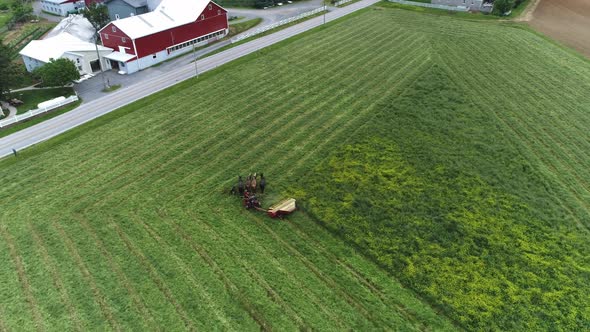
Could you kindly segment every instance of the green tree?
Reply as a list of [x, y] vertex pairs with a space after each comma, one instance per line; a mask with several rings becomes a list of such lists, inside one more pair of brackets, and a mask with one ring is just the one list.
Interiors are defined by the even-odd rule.
[[25, 1], [16, 0], [11, 3], [10, 7], [12, 12], [13, 21], [16, 22], [23, 22], [28, 20], [33, 12], [33, 8], [32, 7], [29, 3]]
[[110, 19], [107, 7], [104, 5], [98, 3], [94, 3], [88, 7], [81, 12], [84, 17], [91, 23], [94, 28], [96, 33], [110, 22]]
[[18, 69], [12, 61], [12, 52], [11, 48], [4, 44], [0, 38], [0, 100], [9, 90], [9, 89], [15, 82], [18, 77]]
[[256, 0], [255, 3], [255, 7], [257, 8], [261, 8], [274, 6], [275, 3], [274, 0]]
[[494, 14], [500, 16], [501, 16], [505, 13], [509, 12], [513, 7], [514, 9], [515, 1], [516, 0], [495, 0], [494, 3]]
[[50, 62], [35, 70], [34, 74], [42, 79], [44, 85], [49, 86], [63, 86], [67, 84], [72, 81], [80, 78], [80, 74], [73, 61], [65, 58], [61, 58], [56, 60], [51, 59]]
[[[100, 59], [101, 58], [97, 46], [99, 39], [98, 33], [100, 29], [107, 25], [110, 21], [107, 7], [104, 4], [94, 3], [82, 11], [82, 15], [88, 20], [95, 29], [94, 36], [97, 57]], [[100, 70], [105, 90], [109, 88], [109, 84], [105, 80], [102, 65], [102, 61], [99, 61]]]

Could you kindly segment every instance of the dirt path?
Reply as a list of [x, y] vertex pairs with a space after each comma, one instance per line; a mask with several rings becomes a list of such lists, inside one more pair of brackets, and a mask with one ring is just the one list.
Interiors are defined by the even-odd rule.
[[532, 20], [534, 11], [535, 11], [538, 5], [542, 0], [532, 0], [527, 7], [520, 16], [514, 19], [514, 21], [519, 22], [528, 22]]
[[527, 13], [523, 14], [521, 21], [528, 21], [528, 24], [536, 30], [572, 48], [589, 57], [590, 57], [590, 1], [586, 0], [535, 0], [536, 3], [527, 8]]

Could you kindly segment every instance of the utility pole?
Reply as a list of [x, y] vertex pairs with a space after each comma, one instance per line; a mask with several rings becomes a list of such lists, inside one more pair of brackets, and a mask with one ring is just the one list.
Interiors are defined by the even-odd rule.
[[326, 1], [329, 1], [327, 0], [323, 0], [322, 5], [323, 3], [323, 11], [324, 9], [323, 18], [323, 23], [325, 26], [326, 22], [326, 16], [327, 8]]
[[98, 48], [98, 31], [95, 30], [95, 46], [97, 57], [102, 79], [104, 87], [104, 88], [106, 91], [109, 87], [110, 89], [109, 85], [105, 79], [104, 74], [104, 72], [102, 66], [102, 62], [100, 56], [100, 54]]

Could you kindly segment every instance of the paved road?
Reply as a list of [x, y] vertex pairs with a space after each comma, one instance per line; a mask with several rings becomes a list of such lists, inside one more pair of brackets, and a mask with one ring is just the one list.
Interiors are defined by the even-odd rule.
[[218, 42], [196, 52], [187, 54], [163, 63], [158, 66], [154, 66], [135, 73], [131, 75], [121, 75], [112, 70], [106, 70], [103, 74], [97, 73], [95, 77], [74, 85], [74, 89], [85, 104], [104, 97], [111, 96], [113, 92], [109, 93], [103, 92], [103, 79], [100, 75], [104, 75], [104, 79], [111, 85], [120, 85], [123, 87], [128, 87], [137, 84], [145, 84], [145, 82], [153, 80], [180, 67], [192, 64], [195, 56], [199, 58], [220, 48], [230, 44], [230, 40]]
[[258, 17], [262, 18], [262, 22], [261, 25], [266, 25], [274, 23], [290, 17], [293, 17], [305, 12], [313, 10], [322, 6], [322, 0], [300, 1], [293, 2], [292, 4], [287, 4], [287, 0], [284, 0], [285, 5], [272, 7], [265, 10], [248, 8], [227, 8], [229, 16], [236, 16], [245, 17], [250, 19]]
[[[140, 99], [195, 76], [195, 64], [186, 64], [152, 79], [132, 86], [122, 88], [112, 93], [106, 98], [101, 98], [82, 105], [76, 109], [64, 114], [0, 139], [0, 157], [4, 157], [12, 153], [11, 148], [19, 150], [49, 139], [66, 131]], [[323, 17], [317, 17], [274, 33], [240, 45], [199, 61], [198, 65], [200, 73], [208, 71], [234, 60], [301, 33], [322, 25]], [[374, 4], [380, 0], [363, 0], [348, 6], [327, 13], [326, 18], [328, 22]]]
[[[103, 86], [106, 81], [111, 85], [120, 85], [124, 87], [129, 86], [150, 80], [181, 66], [192, 63], [195, 55], [190, 53], [159, 65], [145, 69], [132, 75], [120, 75], [114, 71], [107, 71], [103, 74], [98, 74], [94, 77], [75, 85], [74, 88], [85, 104], [97, 99], [105, 97], [108, 93], [103, 92]], [[309, 1], [299, 1], [292, 4], [270, 8], [266, 10], [242, 8], [229, 8], [229, 15], [245, 17], [241, 21], [260, 17], [264, 20], [257, 27], [263, 26], [269, 24], [313, 10], [321, 6], [322, 0], [313, 0]], [[229, 41], [221, 41], [196, 52], [196, 57], [200, 58], [216, 50], [229, 44]], [[332, 10], [336, 7], [328, 7]], [[104, 82], [101, 76], [104, 75]], [[232, 24], [237, 22], [229, 22]]]

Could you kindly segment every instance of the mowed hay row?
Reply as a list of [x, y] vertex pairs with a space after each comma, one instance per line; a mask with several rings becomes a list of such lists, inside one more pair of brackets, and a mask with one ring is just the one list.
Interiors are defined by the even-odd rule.
[[[11, 202], [0, 211], [3, 226], [12, 236], [22, 266], [34, 264], [36, 268], [22, 270], [33, 290], [29, 291], [13, 264], [2, 270], [1, 278], [17, 282], [0, 302], [2, 312], [23, 314], [2, 315], [2, 323], [9, 328], [18, 328], [21, 318], [47, 327], [120, 329], [137, 328], [258, 330], [263, 329], [379, 329], [384, 327], [417, 330], [429, 326], [452, 330], [450, 323], [389, 277], [363, 275], [361, 271], [379, 271], [374, 264], [353, 252], [345, 264], [334, 259], [348, 248], [301, 214], [293, 221], [307, 224], [306, 231], [333, 244], [320, 252], [304, 235], [294, 236], [287, 226], [242, 210], [239, 200], [223, 196], [238, 175], [262, 170], [269, 180], [268, 196], [275, 200], [302, 173], [371, 118], [371, 111], [383, 96], [402, 87], [427, 67], [431, 52], [423, 36], [394, 25], [367, 36], [376, 18], [387, 27], [389, 17], [362, 14], [280, 47], [261, 51], [257, 56], [192, 82], [172, 95], [163, 94], [90, 130], [82, 131], [44, 152], [41, 144], [36, 154], [3, 169], [1, 195]], [[42, 291], [44, 283], [57, 285], [51, 292]], [[11, 258], [10, 251], [3, 246], [1, 252]], [[32, 228], [37, 236], [30, 238]]]

